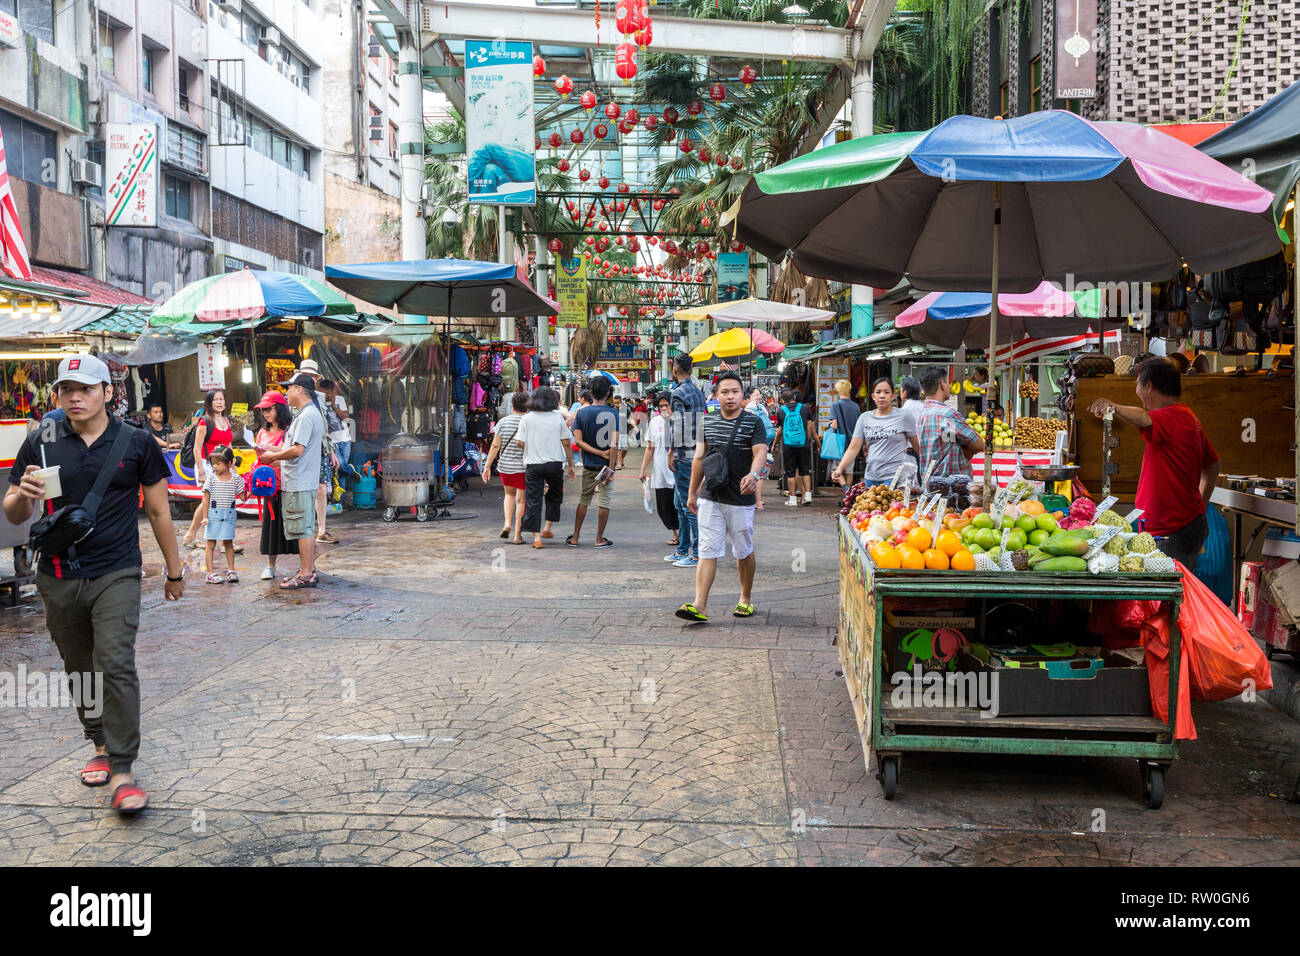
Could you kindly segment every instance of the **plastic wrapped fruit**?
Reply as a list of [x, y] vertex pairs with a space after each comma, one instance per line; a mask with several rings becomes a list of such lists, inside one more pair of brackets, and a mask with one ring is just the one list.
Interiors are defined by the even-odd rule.
[[1119, 565], [1119, 571], [1128, 573], [1141, 572], [1145, 570], [1145, 563], [1143, 557], [1137, 554], [1127, 554], [1120, 558]]

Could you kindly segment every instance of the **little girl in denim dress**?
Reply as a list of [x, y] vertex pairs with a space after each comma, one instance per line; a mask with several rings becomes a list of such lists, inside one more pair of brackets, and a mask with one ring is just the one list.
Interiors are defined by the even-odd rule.
[[[205, 565], [207, 584], [238, 583], [238, 577], [235, 567], [234, 539], [237, 513], [235, 503], [245, 492], [244, 479], [234, 471], [234, 452], [229, 446], [219, 446], [213, 449], [209, 457], [210, 469], [203, 487], [203, 499], [208, 508], [205, 536]], [[227, 564], [225, 576], [215, 572], [213, 566], [215, 550], [218, 543], [224, 546]]]

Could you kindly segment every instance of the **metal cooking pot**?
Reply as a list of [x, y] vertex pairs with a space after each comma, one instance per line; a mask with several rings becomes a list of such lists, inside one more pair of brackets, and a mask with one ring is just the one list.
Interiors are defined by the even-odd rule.
[[429, 503], [429, 485], [433, 468], [434, 450], [432, 443], [408, 433], [398, 433], [384, 448], [382, 454], [382, 494], [385, 505], [390, 507], [424, 506]]
[[1020, 471], [1024, 477], [1032, 481], [1047, 482], [1068, 481], [1073, 479], [1078, 471], [1078, 465], [1061, 465], [1057, 466], [1023, 466]]

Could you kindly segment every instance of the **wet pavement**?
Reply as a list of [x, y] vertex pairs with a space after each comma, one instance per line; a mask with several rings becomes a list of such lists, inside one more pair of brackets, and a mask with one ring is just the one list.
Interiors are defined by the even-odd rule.
[[[201, 864], [425, 863], [742, 864], [1300, 864], [1300, 806], [1287, 800], [1300, 769], [1300, 725], [1264, 701], [1193, 705], [1200, 739], [1186, 745], [1169, 775], [1164, 808], [1145, 810], [1134, 760], [912, 755], [905, 759], [896, 800], [887, 802], [864, 762], [833, 640], [837, 611], [835, 500], [828, 495], [807, 508], [786, 509], [772, 488], [757, 523], [758, 567], [754, 619], [729, 616], [738, 592], [733, 567], [720, 567], [708, 625], [687, 626], [670, 612], [691, 595], [692, 572], [665, 563], [667, 532], [642, 507], [634, 450], [617, 481], [609, 549], [596, 550], [593, 512], [578, 550], [564, 547], [578, 487], [571, 483], [557, 535], [541, 552], [500, 539], [500, 490], [473, 485], [453, 510], [472, 520], [382, 523], [376, 511], [329, 519], [341, 542], [322, 550], [323, 587], [288, 594], [259, 579], [256, 554], [240, 558], [241, 585], [206, 585], [194, 560], [184, 602], [163, 604], [158, 556], [145, 528], [147, 578], [137, 657], [142, 681], [143, 743], [136, 773], [153, 801], [141, 818], [123, 822], [107, 809], [107, 790], [82, 788], [75, 774], [90, 752], [71, 708], [30, 707], [0, 709], [0, 863]], [[49, 672], [59, 667], [36, 600], [0, 613], [0, 669]], [[257, 523], [240, 519], [239, 540], [256, 553]]]

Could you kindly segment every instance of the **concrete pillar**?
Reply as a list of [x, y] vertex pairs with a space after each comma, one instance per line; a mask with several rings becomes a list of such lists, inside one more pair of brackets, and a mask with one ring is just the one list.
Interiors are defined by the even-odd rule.
[[[547, 274], [549, 263], [549, 252], [542, 236], [538, 235], [535, 241], [536, 275], [536, 291], [542, 295], [547, 295], [548, 281]], [[538, 349], [538, 355], [542, 357], [549, 357], [549, 317], [544, 315], [537, 318], [536, 335], [535, 339]]]
[[[873, 64], [871, 59], [862, 59], [856, 62], [850, 93], [852, 133], [853, 139], [873, 134]], [[874, 329], [873, 302], [873, 291], [869, 286], [851, 285], [852, 314], [850, 335], [856, 338], [870, 334]]]
[[569, 335], [570, 331], [568, 327], [561, 326], [557, 328], [557, 341], [559, 356], [559, 366], [567, 369], [570, 363], [569, 342]]
[[[408, 30], [399, 33], [398, 91], [399, 95], [399, 160], [401, 176], [401, 255], [404, 260], [426, 259], [426, 240], [422, 209], [424, 172], [423, 141], [422, 76], [418, 37]], [[409, 323], [421, 323], [428, 320], [423, 316], [408, 315], [403, 318]]]
[[[498, 263], [513, 263], [513, 258], [510, 254], [510, 238], [506, 226], [507, 219], [506, 212], [506, 206], [497, 206]], [[513, 318], [502, 316], [499, 320], [499, 336], [502, 341], [514, 340]]]

